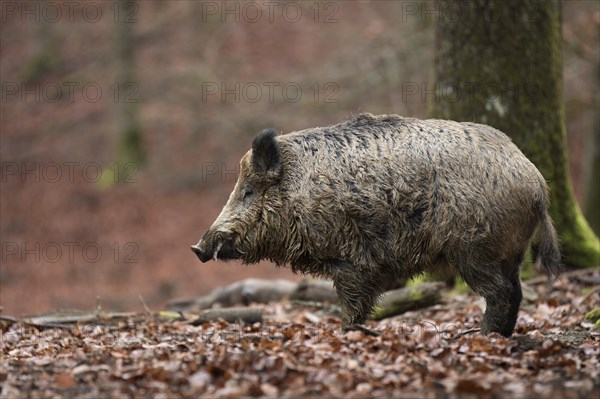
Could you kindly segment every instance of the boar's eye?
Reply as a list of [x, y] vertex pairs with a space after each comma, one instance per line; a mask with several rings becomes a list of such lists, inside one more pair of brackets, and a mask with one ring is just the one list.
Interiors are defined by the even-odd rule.
[[251, 197], [254, 193], [254, 191], [250, 188], [246, 188], [243, 194], [242, 199], [244, 201]]

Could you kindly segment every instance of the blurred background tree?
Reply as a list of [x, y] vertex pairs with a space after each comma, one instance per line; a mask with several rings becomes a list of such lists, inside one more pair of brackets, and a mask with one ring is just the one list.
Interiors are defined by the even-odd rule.
[[538, 167], [550, 185], [551, 214], [560, 236], [564, 262], [567, 266], [575, 268], [599, 266], [600, 246], [598, 239], [585, 219], [575, 199], [568, 170], [566, 131], [564, 116], [561, 17], [562, 3], [558, 1], [532, 0], [501, 2], [443, 0], [438, 3], [441, 9], [456, 10], [456, 18], [440, 18], [437, 25], [435, 67], [437, 96], [432, 109], [433, 117], [488, 124], [508, 134], [524, 153]]
[[[123, 180], [145, 163], [146, 157], [142, 144], [142, 128], [139, 118], [139, 87], [136, 80], [135, 65], [135, 36], [133, 30], [137, 6], [135, 0], [118, 0], [116, 16], [116, 41], [115, 45], [116, 51], [115, 61], [117, 65], [118, 78], [114, 88], [114, 101], [117, 108], [117, 132], [119, 136], [117, 151], [118, 180]], [[131, 163], [135, 164], [135, 169], [130, 168]]]
[[[39, 22], [36, 25], [35, 34], [32, 46], [33, 53], [28, 61], [23, 68], [21, 75], [23, 82], [29, 82], [36, 81], [40, 76], [53, 71], [59, 67], [60, 61], [55, 35], [52, 28], [52, 24], [49, 18], [39, 18]], [[38, 8], [42, 7], [44, 0], [36, 0], [34, 4]]]

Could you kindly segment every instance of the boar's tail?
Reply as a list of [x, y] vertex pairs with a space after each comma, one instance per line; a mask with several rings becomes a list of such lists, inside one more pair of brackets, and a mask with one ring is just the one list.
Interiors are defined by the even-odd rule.
[[538, 260], [540, 260], [546, 272], [551, 276], [558, 277], [562, 269], [561, 260], [561, 256], [559, 246], [559, 241], [556, 230], [548, 213], [547, 209], [541, 209], [541, 223], [539, 229], [539, 236], [540, 240], [538, 252]]

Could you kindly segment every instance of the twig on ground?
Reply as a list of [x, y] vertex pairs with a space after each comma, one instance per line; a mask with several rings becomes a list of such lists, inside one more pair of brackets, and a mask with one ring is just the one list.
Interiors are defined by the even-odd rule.
[[481, 328], [473, 328], [461, 332], [455, 335], [454, 339], [457, 339], [465, 335], [470, 334], [476, 332], [480, 332], [481, 330]]
[[150, 309], [145, 302], [141, 294], [138, 294], [138, 297], [145, 311], [148, 315], [153, 315], [152, 311]]
[[381, 333], [377, 331], [375, 331], [361, 325], [352, 325], [348, 327], [347, 327], [345, 332], [348, 331], [359, 331], [368, 336], [372, 336], [377, 337], [381, 335]]
[[590, 298], [593, 296], [591, 295], [598, 293], [600, 290], [600, 286], [593, 288], [588, 294], [583, 297], [579, 303], [581, 304], [585, 302]]

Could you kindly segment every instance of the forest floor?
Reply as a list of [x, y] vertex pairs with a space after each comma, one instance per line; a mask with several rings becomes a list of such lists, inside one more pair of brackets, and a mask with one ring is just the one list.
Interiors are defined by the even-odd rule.
[[483, 300], [473, 294], [446, 295], [442, 304], [369, 324], [380, 336], [367, 336], [357, 331], [342, 333], [339, 319], [323, 312], [324, 308], [300, 306], [288, 301], [266, 304], [262, 323], [248, 324], [217, 322], [194, 325], [192, 315], [148, 311], [144, 313], [53, 327], [48, 323], [35, 326], [30, 322], [3, 317], [0, 359], [0, 397], [73, 397], [88, 398], [111, 397], [248, 397], [390, 397], [403, 398], [424, 397], [531, 398], [536, 397], [587, 398], [600, 396], [600, 331], [584, 315], [600, 305], [599, 288], [600, 270], [583, 274], [569, 273], [550, 286], [540, 282], [527, 286], [515, 333], [510, 339], [495, 334], [485, 337], [471, 330], [481, 325]]

